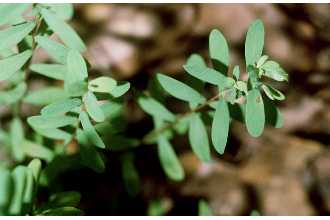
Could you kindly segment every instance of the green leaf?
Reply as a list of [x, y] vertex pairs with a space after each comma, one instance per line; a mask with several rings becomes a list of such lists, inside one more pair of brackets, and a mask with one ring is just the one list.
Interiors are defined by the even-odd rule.
[[104, 148], [106, 147], [102, 140], [97, 133], [95, 129], [90, 121], [88, 116], [86, 112], [81, 112], [79, 116], [79, 118], [81, 122], [84, 132], [87, 137], [89, 142], [100, 148]]
[[247, 84], [245, 81], [237, 81], [235, 85], [235, 88], [240, 91], [243, 92], [245, 93], [243, 94], [247, 94], [248, 91]]
[[59, 207], [61, 208], [50, 209], [46, 210], [39, 214], [39, 215], [46, 216], [82, 216], [84, 212], [79, 209], [74, 207]]
[[196, 66], [207, 67], [207, 66], [204, 60], [200, 55], [196, 54], [191, 54], [188, 59], [186, 65], [189, 66]]
[[11, 122], [10, 127], [10, 138], [11, 142], [12, 150], [13, 155], [16, 161], [22, 162], [25, 156], [21, 145], [24, 139], [24, 132], [22, 123], [20, 119], [15, 117]]
[[13, 182], [10, 171], [1, 167], [0, 168], [0, 210], [0, 214], [2, 215], [6, 215], [7, 210], [12, 198], [13, 188]]
[[128, 91], [130, 87], [130, 83], [129, 82], [125, 82], [125, 83], [118, 85], [112, 90], [111, 89], [110, 93], [114, 98], [117, 98], [123, 95]]
[[238, 65], [235, 65], [233, 69], [233, 76], [235, 77], [236, 81], [238, 81], [240, 77], [240, 69]]
[[65, 90], [67, 94], [69, 94], [70, 97], [74, 97], [83, 96], [88, 90], [88, 86], [87, 82], [83, 81], [78, 81], [68, 85], [69, 84], [65, 83]]
[[228, 70], [230, 56], [229, 58], [229, 51], [227, 43], [225, 38], [222, 33], [218, 30], [217, 29], [213, 29], [210, 34], [209, 37], [209, 48], [210, 56], [212, 60], [212, 62], [216, 70], [217, 70], [224, 75], [226, 75]]
[[216, 151], [221, 154], [223, 154], [224, 153], [227, 142], [229, 130], [230, 122], [230, 116], [228, 104], [226, 101], [221, 98], [218, 102], [216, 108], [212, 124], [211, 135], [211, 139]]
[[257, 19], [250, 25], [246, 36], [245, 45], [245, 56], [246, 66], [248, 69], [248, 66], [253, 65], [257, 63], [262, 54], [264, 43], [264, 29], [263, 22], [259, 19]]
[[199, 199], [198, 206], [198, 215], [201, 216], [211, 216], [213, 215], [212, 212], [211, 208], [210, 208], [208, 203], [206, 201], [201, 199], [200, 201]]
[[52, 139], [59, 140], [63, 140], [64, 142], [64, 144], [68, 144], [71, 139], [72, 135], [69, 133], [61, 130], [57, 128], [39, 128], [33, 127], [34, 130], [39, 134], [45, 137]]
[[157, 138], [158, 150], [158, 155], [162, 166], [167, 176], [171, 179], [175, 181], [180, 181], [184, 179], [184, 171], [182, 167], [178, 158], [177, 157], [173, 148], [169, 142], [164, 135], [162, 135]]
[[72, 4], [64, 3], [60, 4], [62, 3], [58, 3], [56, 4], [44, 4], [45, 6], [49, 6], [51, 11], [53, 11], [57, 16], [58, 17], [64, 20], [69, 20], [73, 17], [74, 11], [73, 5]]
[[131, 153], [126, 153], [121, 157], [122, 167], [122, 174], [126, 190], [127, 191], [129, 195], [134, 196], [139, 192], [140, 184], [139, 175], [136, 168], [134, 164], [134, 155]]
[[246, 107], [245, 120], [247, 128], [248, 131], [251, 136], [256, 137], [260, 136], [262, 133], [264, 129], [265, 121], [265, 113], [263, 100], [259, 90], [257, 89], [253, 89], [248, 92], [246, 103]]
[[38, 116], [32, 116], [27, 119], [27, 123], [28, 122], [30, 126], [37, 128], [44, 129], [51, 128], [55, 128], [62, 127], [75, 124], [76, 122], [77, 124], [77, 118], [72, 116], [68, 116], [62, 115], [59, 116], [55, 115], [42, 115]]
[[1, 30], [0, 33], [0, 50], [7, 48], [12, 48], [20, 42], [34, 29], [35, 25], [35, 23], [33, 22], [28, 22], [19, 25], [13, 26], [4, 30]]
[[199, 114], [195, 113], [190, 117], [189, 128], [189, 138], [190, 144], [192, 147], [193, 151], [197, 156], [200, 160], [207, 162], [211, 160], [210, 150], [208, 136], [205, 126], [202, 120], [199, 115]]
[[14, 88], [10, 90], [6, 91], [0, 91], [0, 104], [7, 104], [7, 105], [16, 103], [18, 101], [23, 97], [26, 91], [27, 87], [25, 82], [21, 82]]
[[48, 116], [56, 115], [60, 115], [64, 114], [81, 105], [82, 104], [81, 100], [77, 98], [72, 98], [74, 99], [67, 99], [58, 101], [46, 106], [45, 107], [41, 109], [41, 115]]
[[35, 39], [39, 46], [43, 48], [54, 60], [62, 64], [66, 64], [67, 59], [67, 55], [69, 51], [70, 50], [63, 45], [44, 36], [37, 36]]
[[27, 50], [19, 54], [11, 56], [7, 58], [0, 60], [0, 81], [9, 79], [15, 73], [22, 68], [22, 67], [28, 60], [31, 56], [32, 55], [32, 51], [31, 50]]
[[141, 108], [147, 113], [154, 117], [162, 119], [166, 121], [172, 121], [172, 123], [175, 119], [175, 115], [171, 112], [164, 106], [159, 102], [151, 97], [144, 97], [142, 96], [138, 98], [138, 103]]
[[47, 87], [45, 88], [39, 89], [34, 91], [30, 91], [27, 95], [23, 100], [26, 103], [38, 105], [47, 105], [57, 101], [62, 100], [68, 98], [68, 94], [61, 88], [55, 87]]
[[282, 114], [272, 101], [265, 97], [263, 100], [264, 100], [265, 115], [266, 119], [265, 119], [267, 124], [269, 124], [276, 128], [280, 128], [283, 127], [284, 121], [283, 115]]
[[87, 132], [80, 129], [78, 129], [77, 132], [77, 138], [78, 142], [80, 145], [80, 156], [82, 161], [84, 165], [90, 168], [96, 172], [100, 173], [104, 172], [105, 168], [105, 165], [103, 160], [100, 154], [91, 144], [88, 138], [88, 134]]
[[48, 208], [55, 208], [69, 206], [73, 206], [71, 207], [77, 206], [79, 205], [81, 198], [81, 196], [79, 192], [73, 191], [65, 191], [67, 192], [62, 192], [54, 194], [50, 196], [48, 204], [49, 204]]
[[105, 120], [105, 116], [97, 101], [97, 99], [93, 93], [91, 92], [89, 92], [84, 96], [83, 101], [85, 105], [85, 107], [89, 115], [94, 121], [98, 122], [102, 122]]
[[47, 77], [58, 80], [64, 80], [64, 78], [67, 73], [67, 71], [66, 66], [59, 64], [33, 64], [30, 66], [30, 70], [31, 70], [34, 72]]
[[284, 94], [280, 91], [276, 89], [271, 86], [267, 85], [263, 85], [261, 86], [267, 96], [272, 100], [277, 100], [281, 101], [285, 99], [285, 98]]
[[26, 185], [26, 167], [19, 165], [14, 169], [12, 173], [12, 177], [14, 182], [14, 192], [12, 197], [11, 202], [9, 209], [9, 214], [12, 215], [20, 215], [22, 214], [23, 202], [22, 204], [24, 194], [24, 190]]
[[274, 61], [266, 61], [262, 67], [260, 67], [264, 70], [264, 74], [267, 78], [268, 77], [277, 81], [288, 81], [288, 74], [284, 71], [286, 70], [282, 69], [280, 65]]
[[261, 56], [257, 63], [256, 67], [259, 68], [263, 65], [265, 65], [263, 64], [267, 61], [268, 57], [267, 55], [262, 55], [264, 56]]
[[87, 68], [85, 61], [81, 54], [78, 51], [74, 50], [70, 50], [67, 57], [67, 73], [65, 76], [65, 86], [69, 87], [73, 84], [77, 82], [83, 81], [88, 77]]
[[183, 68], [191, 75], [202, 81], [207, 82], [214, 85], [219, 85], [223, 88], [227, 86], [227, 77], [226, 77], [219, 72], [213, 69], [207, 67], [194, 64], [190, 64], [188, 65], [184, 65]]
[[157, 74], [157, 78], [163, 89], [171, 95], [181, 100], [193, 103], [202, 103], [206, 99], [201, 95], [195, 90], [183, 83], [177, 80], [165, 75], [161, 74]]
[[67, 46], [80, 52], [82, 52], [86, 50], [86, 46], [85, 45], [77, 33], [65, 22], [54, 13], [51, 11], [47, 9], [43, 8], [42, 10], [41, 8], [41, 13], [47, 24], [63, 41]]
[[117, 84], [116, 80], [113, 79], [109, 77], [104, 76], [100, 76], [102, 77], [99, 77], [90, 81], [88, 87], [89, 90], [94, 92], [105, 93], [110, 93], [111, 95], [111, 91], [115, 89]]
[[25, 206], [25, 210], [27, 206], [29, 209], [32, 202], [33, 202], [35, 186], [34, 178], [32, 170], [28, 169], [26, 169], [26, 185], [24, 191], [23, 199], [23, 203], [26, 207]]
[[24, 140], [22, 144], [22, 147], [24, 151], [26, 154], [27, 155], [33, 158], [39, 158], [45, 160], [46, 162], [50, 162], [54, 157], [55, 156], [53, 152], [51, 150], [44, 146], [34, 142], [26, 140]]
[[36, 158], [32, 160], [28, 165], [28, 167], [32, 172], [32, 173], [35, 181], [37, 184], [40, 176], [42, 165], [40, 160]]
[[7, 4], [2, 3], [1, 5], [0, 3], [0, 25], [7, 24], [14, 24], [18, 21], [24, 20], [22, 18], [22, 13], [28, 9], [31, 5], [31, 3], [26, 4], [20, 3], [12, 4], [14, 3], [5, 3]]

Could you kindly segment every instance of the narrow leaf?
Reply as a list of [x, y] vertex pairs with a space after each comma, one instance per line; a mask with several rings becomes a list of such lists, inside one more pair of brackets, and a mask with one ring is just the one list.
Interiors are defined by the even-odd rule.
[[50, 162], [54, 157], [55, 156], [53, 152], [51, 150], [44, 146], [37, 143], [30, 141], [27, 140], [23, 141], [22, 147], [27, 155], [33, 158], [39, 158], [45, 160], [46, 162]]
[[224, 75], [226, 75], [228, 70], [229, 62], [229, 51], [227, 43], [225, 38], [221, 32], [219, 30], [213, 29], [210, 34], [209, 39], [209, 46], [210, 56], [212, 60], [212, 62], [216, 70], [217, 70]]
[[189, 138], [190, 144], [192, 147], [193, 151], [197, 156], [200, 160], [208, 162], [211, 159], [210, 152], [209, 142], [207, 132], [204, 124], [202, 120], [198, 114], [194, 113], [190, 118], [189, 127]]
[[158, 118], [162, 119], [166, 121], [174, 121], [175, 119], [175, 115], [171, 112], [164, 106], [159, 102], [151, 97], [139, 97], [138, 99], [138, 103], [141, 108], [146, 112], [152, 116]]
[[47, 77], [58, 80], [64, 80], [64, 76], [66, 75], [67, 71], [66, 66], [59, 64], [34, 64], [30, 66], [30, 70], [31, 70], [34, 72]]
[[26, 103], [38, 105], [47, 105], [57, 101], [62, 100], [68, 98], [68, 94], [61, 88], [55, 87], [48, 87], [33, 91], [32, 92], [31, 90], [23, 100]]
[[28, 22], [19, 25], [13, 26], [4, 30], [1, 30], [0, 33], [0, 50], [7, 48], [11, 48], [10, 49], [16, 45], [20, 42], [34, 29], [35, 25], [35, 23], [33, 22]]
[[77, 82], [82, 81], [83, 81], [88, 77], [87, 68], [85, 61], [81, 54], [78, 51], [74, 50], [70, 50], [67, 57], [67, 73], [65, 77], [65, 81], [66, 85], [70, 87], [72, 83], [73, 84]]
[[261, 20], [258, 19], [252, 23], [249, 27], [246, 37], [245, 44], [245, 56], [246, 66], [248, 69], [248, 66], [256, 64], [262, 54], [264, 43], [264, 28], [263, 24]]
[[212, 124], [211, 136], [212, 142], [214, 146], [216, 151], [221, 154], [223, 154], [224, 153], [227, 142], [229, 130], [230, 122], [230, 115], [229, 111], [228, 104], [226, 101], [221, 98], [218, 102], [216, 108]]
[[22, 67], [28, 60], [31, 56], [32, 55], [32, 51], [31, 50], [27, 50], [19, 54], [11, 56], [7, 58], [0, 60], [0, 81], [9, 79], [15, 73], [22, 68]]
[[106, 147], [102, 140], [99, 136], [89, 119], [89, 118], [86, 112], [81, 112], [79, 116], [79, 118], [81, 122], [84, 132], [87, 137], [89, 142], [100, 148], [104, 148]]
[[87, 111], [90, 116], [94, 121], [98, 122], [102, 122], [105, 120], [105, 116], [102, 110], [99, 105], [95, 96], [92, 92], [89, 92], [84, 96], [83, 101], [84, 103]]
[[157, 140], [158, 146], [158, 155], [162, 166], [167, 176], [171, 179], [175, 181], [180, 181], [184, 179], [184, 171], [182, 167], [178, 158], [177, 157], [175, 152], [173, 148], [165, 136], [159, 136]]
[[161, 74], [157, 74], [157, 78], [159, 82], [165, 91], [166, 91], [171, 95], [175, 97], [184, 101], [195, 103], [202, 103], [205, 99], [205, 98], [192, 88], [181, 82], [168, 76]]
[[66, 115], [58, 116], [48, 116], [42, 115], [40, 116], [32, 116], [27, 119], [28, 123], [33, 127], [39, 128], [42, 129], [51, 128], [55, 128], [62, 127], [75, 124], [77, 122], [77, 118], [76, 118], [72, 116], [64, 116]]
[[264, 128], [265, 122], [265, 113], [263, 100], [259, 90], [255, 89], [248, 91], [246, 107], [245, 120], [247, 128], [248, 131], [251, 136], [256, 137], [260, 136], [262, 133]]
[[26, 184], [26, 167], [22, 166], [18, 166], [13, 170], [12, 175], [12, 177], [14, 181], [14, 191], [9, 209], [9, 214], [12, 215], [20, 215], [22, 214], [23, 202], [24, 191]]
[[39, 46], [43, 48], [54, 60], [62, 64], [66, 64], [67, 56], [67, 55], [69, 51], [70, 50], [63, 45], [44, 36], [37, 36], [35, 39]]
[[20, 119], [19, 118], [15, 118], [11, 121], [10, 128], [10, 136], [11, 144], [12, 148], [11, 148], [15, 159], [20, 162], [24, 159], [25, 156], [21, 145], [24, 139], [24, 132], [22, 123]]
[[191, 75], [195, 77], [200, 80], [207, 82], [214, 85], [221, 85], [221, 87], [226, 87], [227, 83], [227, 77], [226, 77], [219, 72], [213, 69], [206, 67], [205, 67], [198, 65], [184, 65], [183, 68]]
[[0, 168], [0, 210], [0, 214], [3, 215], [7, 214], [8, 206], [10, 205], [13, 191], [13, 182], [10, 171], [1, 167]]
[[48, 116], [55, 115], [59, 115], [64, 114], [81, 105], [82, 103], [80, 99], [76, 98], [72, 99], [67, 99], [55, 102], [49, 105], [48, 105], [41, 109], [41, 115]]

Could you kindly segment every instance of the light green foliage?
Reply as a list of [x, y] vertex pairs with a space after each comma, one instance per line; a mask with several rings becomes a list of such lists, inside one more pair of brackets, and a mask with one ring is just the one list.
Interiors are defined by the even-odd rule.
[[211, 208], [210, 208], [208, 203], [204, 200], [200, 200], [198, 204], [198, 215], [201, 216], [211, 216], [213, 215], [212, 212]]
[[[228, 140], [230, 124], [234, 120], [245, 124], [249, 133], [254, 137], [261, 136], [266, 123], [277, 128], [284, 126], [283, 116], [275, 104], [285, 99], [284, 94], [271, 85], [265, 83], [264, 78], [283, 82], [288, 81], [288, 75], [280, 65], [262, 53], [264, 44], [264, 28], [261, 20], [257, 20], [249, 27], [245, 42], [245, 69], [249, 76], [244, 81], [238, 65], [230, 67], [229, 47], [223, 34], [218, 30], [212, 30], [209, 37], [209, 56], [212, 62], [212, 67], [199, 54], [191, 54], [183, 68], [187, 73], [184, 82], [159, 72], [150, 83], [149, 90], [143, 93], [137, 92], [130, 94], [145, 112], [152, 117], [154, 128], [140, 140], [128, 137], [123, 134], [127, 126], [123, 112], [123, 96], [131, 87], [130, 82], [120, 82], [104, 74], [90, 79], [88, 62], [82, 54], [86, 49], [85, 44], [68, 22], [73, 16], [73, 6], [69, 4], [0, 4], [0, 26], [4, 25], [0, 32], [0, 80], [2, 85], [0, 93], [0, 105], [9, 108], [11, 115], [4, 117], [0, 114], [0, 145], [8, 155], [0, 165], [0, 215], [83, 215], [82, 211], [76, 208], [80, 200], [80, 194], [76, 192], [66, 192], [53, 194], [45, 204], [38, 200], [38, 185], [48, 187], [64, 171], [78, 167], [88, 167], [96, 172], [104, 172], [106, 168], [106, 158], [103, 153], [105, 149], [109, 151], [117, 151], [120, 158], [122, 179], [127, 192], [133, 197], [138, 193], [140, 183], [138, 170], [134, 162], [138, 160], [130, 149], [150, 144], [157, 146], [158, 158], [166, 176], [175, 181], [184, 180], [185, 173], [171, 140], [178, 135], [186, 135], [193, 151], [199, 159], [206, 163], [211, 161], [211, 143], [219, 154], [224, 154]], [[164, 99], [169, 95], [186, 103], [189, 110], [185, 113], [176, 114]], [[31, 59], [35, 51], [39, 48], [45, 52], [53, 62], [32, 64]], [[167, 211], [163, 201], [150, 206], [149, 214], [156, 215], [163, 214]], [[41, 110], [39, 115], [26, 115], [21, 113], [23, 105], [33, 105]], [[212, 215], [211, 210], [206, 202], [201, 199], [199, 206], [199, 215]], [[215, 93], [213, 97], [204, 98], [206, 83], [214, 88]], [[39, 77], [46, 82], [42, 87], [35, 88], [29, 83]], [[21, 14], [28, 11], [29, 21]], [[61, 41], [55, 41], [57, 36]]]
[[[261, 20], [256, 20], [249, 26], [245, 42], [245, 61], [248, 78], [243, 81], [239, 65], [233, 65], [232, 73], [228, 73], [230, 63], [229, 48], [223, 34], [217, 29], [212, 30], [209, 37], [209, 55], [214, 66], [210, 68], [199, 54], [191, 54], [183, 68], [188, 74], [187, 80], [183, 82], [163, 74], [157, 74], [156, 79], [161, 89], [155, 90], [147, 97], [139, 98], [138, 103], [145, 112], [153, 117], [155, 128], [144, 137], [143, 141], [148, 144], [153, 143], [157, 140], [159, 151], [161, 143], [167, 149], [166, 158], [164, 153], [159, 155], [164, 171], [170, 179], [178, 180], [181, 173], [180, 166], [170, 141], [176, 134], [181, 135], [188, 134], [189, 142], [196, 156], [205, 162], [210, 161], [211, 155], [209, 147], [208, 127], [211, 127], [211, 141], [217, 153], [224, 155], [230, 131], [230, 125], [234, 119], [246, 125], [247, 131], [252, 137], [259, 137], [262, 133], [266, 123], [278, 128], [283, 126], [283, 117], [273, 101], [282, 101], [286, 98], [283, 93], [270, 85], [267, 84], [262, 80], [266, 77], [278, 81], [288, 81], [288, 75], [278, 63], [269, 59], [267, 55], [262, 55], [264, 44], [264, 27]], [[189, 105], [190, 111], [182, 114], [175, 114], [168, 111], [163, 102], [156, 101], [153, 97], [157, 97], [158, 100], [164, 100], [164, 94], [162, 90], [172, 96], [185, 102]], [[208, 100], [203, 95], [203, 91], [205, 82], [215, 86], [218, 93]], [[155, 82], [151, 88], [157, 88]], [[203, 118], [210, 118], [204, 121]]]
[[[0, 4], [0, 25], [6, 24], [0, 31], [0, 80], [4, 88], [0, 93], [0, 104], [12, 109], [12, 117], [8, 119], [1, 116], [0, 135], [0, 146], [4, 148], [9, 155], [9, 159], [0, 165], [0, 215], [82, 215], [82, 211], [76, 208], [80, 200], [80, 194], [73, 192], [62, 193], [51, 196], [48, 202], [41, 204], [37, 203], [38, 188], [39, 184], [46, 184], [52, 181], [60, 173], [73, 166], [86, 166], [97, 172], [103, 172], [105, 168], [105, 162], [101, 151], [106, 147], [100, 136], [111, 134], [111, 140], [118, 140], [115, 146], [125, 143], [120, 133], [125, 128], [122, 118], [122, 100], [118, 99], [130, 89], [130, 82], [118, 82], [110, 77], [101, 76], [89, 81], [89, 66], [82, 54], [87, 48], [77, 33], [67, 23], [73, 16], [73, 4], [40, 4]], [[127, 183], [136, 181], [138, 175], [137, 171], [133, 172], [132, 160], [123, 159], [123, 177]], [[78, 154], [77, 162], [68, 166], [61, 159], [67, 157], [67, 149], [70, 144], [77, 144]], [[31, 58], [35, 51], [40, 48], [55, 62], [31, 64]], [[31, 74], [37, 74], [47, 81], [47, 85], [30, 90]], [[39, 115], [21, 115], [22, 104], [36, 105], [41, 109]], [[61, 41], [55, 41], [53, 35], [59, 37]], [[25, 20], [28, 16], [22, 16], [23, 13], [29, 13], [29, 19]], [[7, 131], [2, 128], [2, 118]], [[134, 138], [130, 143], [127, 138], [127, 143], [133, 144]], [[54, 166], [55, 161], [62, 161]], [[136, 192], [139, 184], [135, 184]], [[30, 162], [27, 166], [20, 165]]]

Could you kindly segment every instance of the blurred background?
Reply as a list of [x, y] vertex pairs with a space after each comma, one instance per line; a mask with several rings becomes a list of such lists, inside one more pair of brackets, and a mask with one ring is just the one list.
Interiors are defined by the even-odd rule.
[[[227, 39], [230, 49], [231, 64], [238, 64], [244, 69], [244, 41], [248, 26], [255, 18], [262, 18], [266, 29], [265, 52], [272, 59], [279, 62], [290, 75], [290, 81], [288, 85], [282, 83], [277, 85], [288, 97], [280, 107], [285, 117], [285, 128], [274, 130], [268, 127], [259, 139], [251, 138], [242, 124], [234, 124], [231, 129], [231, 135], [224, 156], [213, 154], [214, 160], [213, 164], [204, 164], [197, 159], [191, 151], [186, 137], [179, 137], [172, 141], [188, 176], [183, 182], [177, 183], [169, 181], [165, 176], [160, 166], [155, 146], [138, 147], [134, 150], [135, 162], [140, 178], [139, 189], [134, 193], [128, 193], [121, 178], [119, 164], [116, 154], [108, 154], [107, 171], [103, 174], [97, 174], [87, 169], [67, 173], [59, 178], [65, 190], [79, 190], [82, 194], [81, 206], [87, 215], [145, 215], [161, 210], [162, 214], [175, 215], [196, 215], [199, 198], [207, 199], [215, 215], [249, 215], [252, 210], [257, 210], [263, 215], [330, 215], [330, 209], [330, 28], [330, 4], [133, 4], [76, 4], [75, 9], [75, 16], [72, 23], [88, 45], [88, 58], [92, 66], [92, 74], [107, 74], [119, 80], [128, 80], [136, 90], [146, 90], [149, 81], [156, 72], [162, 72], [178, 78], [184, 76], [183, 65], [190, 53], [198, 53], [208, 60], [208, 34], [214, 28], [220, 29]], [[152, 120], [134, 103], [134, 88], [126, 97], [128, 103], [125, 109], [126, 118], [128, 122], [127, 134], [135, 138], [140, 138], [152, 128]], [[169, 108], [177, 113], [183, 111], [182, 103], [170, 99]]]

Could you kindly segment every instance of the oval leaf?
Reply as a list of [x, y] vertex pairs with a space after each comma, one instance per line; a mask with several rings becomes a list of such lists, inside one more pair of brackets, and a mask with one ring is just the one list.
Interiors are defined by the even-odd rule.
[[19, 54], [11, 56], [7, 58], [0, 60], [0, 81], [9, 79], [9, 78], [13, 76], [13, 74], [20, 70], [22, 66], [26, 63], [31, 56], [32, 55], [32, 51], [31, 50], [27, 50]]
[[70, 87], [73, 84], [77, 82], [83, 81], [88, 77], [87, 68], [84, 58], [82, 56], [78, 51], [74, 50], [70, 50], [67, 57], [67, 73], [65, 77], [65, 80], [66, 86]]
[[229, 130], [230, 122], [230, 116], [228, 104], [225, 100], [221, 98], [218, 102], [216, 108], [212, 124], [211, 135], [212, 142], [214, 146], [216, 151], [221, 154], [223, 154], [224, 153], [227, 142]]
[[41, 75], [54, 79], [60, 80], [64, 80], [64, 76], [66, 75], [67, 71], [66, 67], [65, 65], [57, 64], [34, 64], [30, 66], [30, 70]]
[[189, 127], [189, 134], [188, 132], [190, 144], [192, 147], [193, 151], [197, 156], [200, 160], [207, 162], [211, 160], [209, 142], [207, 132], [204, 124], [202, 120], [198, 114], [194, 113], [190, 118]]
[[84, 101], [85, 106], [88, 113], [93, 120], [97, 122], [102, 122], [105, 120], [105, 116], [102, 110], [99, 105], [95, 96], [92, 92], [88, 92], [84, 97], [83, 101]]
[[77, 118], [76, 118], [72, 116], [64, 116], [66, 115], [60, 116], [46, 116], [43, 115], [39, 116], [32, 116], [27, 119], [28, 122], [32, 127], [44, 129], [49, 128], [53, 128], [62, 127], [75, 124], [77, 122]]
[[157, 138], [158, 148], [158, 155], [162, 166], [167, 176], [171, 179], [175, 181], [180, 181], [184, 179], [184, 171], [176, 154], [173, 148], [165, 136], [160, 136]]
[[264, 129], [265, 121], [265, 113], [263, 101], [262, 97], [259, 90], [255, 89], [248, 91], [246, 107], [245, 120], [247, 128], [248, 131], [251, 136], [256, 137], [260, 136], [262, 133]]
[[13, 26], [7, 29], [3, 30], [0, 31], [0, 50], [7, 48], [11, 48], [10, 49], [16, 45], [20, 42], [34, 29], [35, 25], [35, 23], [33, 22], [28, 22], [19, 25]]
[[195, 90], [183, 83], [177, 80], [163, 74], [157, 74], [157, 78], [159, 82], [165, 91], [166, 91], [171, 95], [175, 97], [184, 101], [195, 103], [200, 103], [202, 102], [206, 99], [202, 96]]
[[64, 114], [77, 107], [81, 105], [82, 103], [80, 99], [76, 98], [72, 99], [69, 99], [58, 101], [46, 106], [41, 110], [41, 114], [45, 116], [59, 115]]
[[67, 48], [63, 45], [44, 36], [37, 36], [35, 39], [39, 46], [43, 48], [54, 60], [62, 64], [66, 64], [67, 56], [69, 49]]
[[12, 151], [13, 154], [15, 159], [20, 162], [23, 160], [25, 156], [21, 145], [24, 139], [24, 132], [22, 123], [20, 119], [19, 118], [15, 118], [11, 121], [10, 128], [10, 137], [11, 141]]
[[229, 51], [227, 43], [225, 38], [222, 33], [218, 30], [214, 29], [215, 30], [212, 30], [209, 36], [209, 48], [210, 56], [212, 60], [212, 62], [216, 70], [217, 70], [224, 75], [227, 75], [228, 68], [229, 62]]
[[172, 113], [164, 106], [159, 102], [156, 100], [150, 97], [139, 97], [138, 102], [138, 103], [143, 110], [152, 116], [156, 118], [159, 118], [168, 121], [174, 121], [175, 119], [175, 115]]
[[89, 142], [100, 148], [104, 148], [106, 147], [102, 140], [99, 136], [89, 119], [89, 118], [86, 112], [81, 112], [79, 116], [80, 121], [82, 125], [84, 132], [87, 137]]
[[252, 23], [249, 27], [246, 37], [245, 44], [245, 56], [246, 66], [248, 69], [248, 66], [253, 65], [257, 63], [262, 54], [264, 43], [264, 29], [263, 22], [258, 19]]
[[111, 93], [112, 90], [116, 88], [117, 82], [113, 79], [109, 77], [101, 76], [103, 77], [99, 77], [90, 81], [88, 87], [89, 90], [94, 92], [107, 93]]
[[78, 52], [82, 52], [86, 50], [86, 46], [85, 45], [79, 36], [65, 21], [61, 19], [53, 12], [47, 9], [43, 8], [42, 10], [41, 8], [41, 13], [47, 24], [50, 28], [52, 30], [61, 38], [66, 45], [73, 49], [80, 51]]

